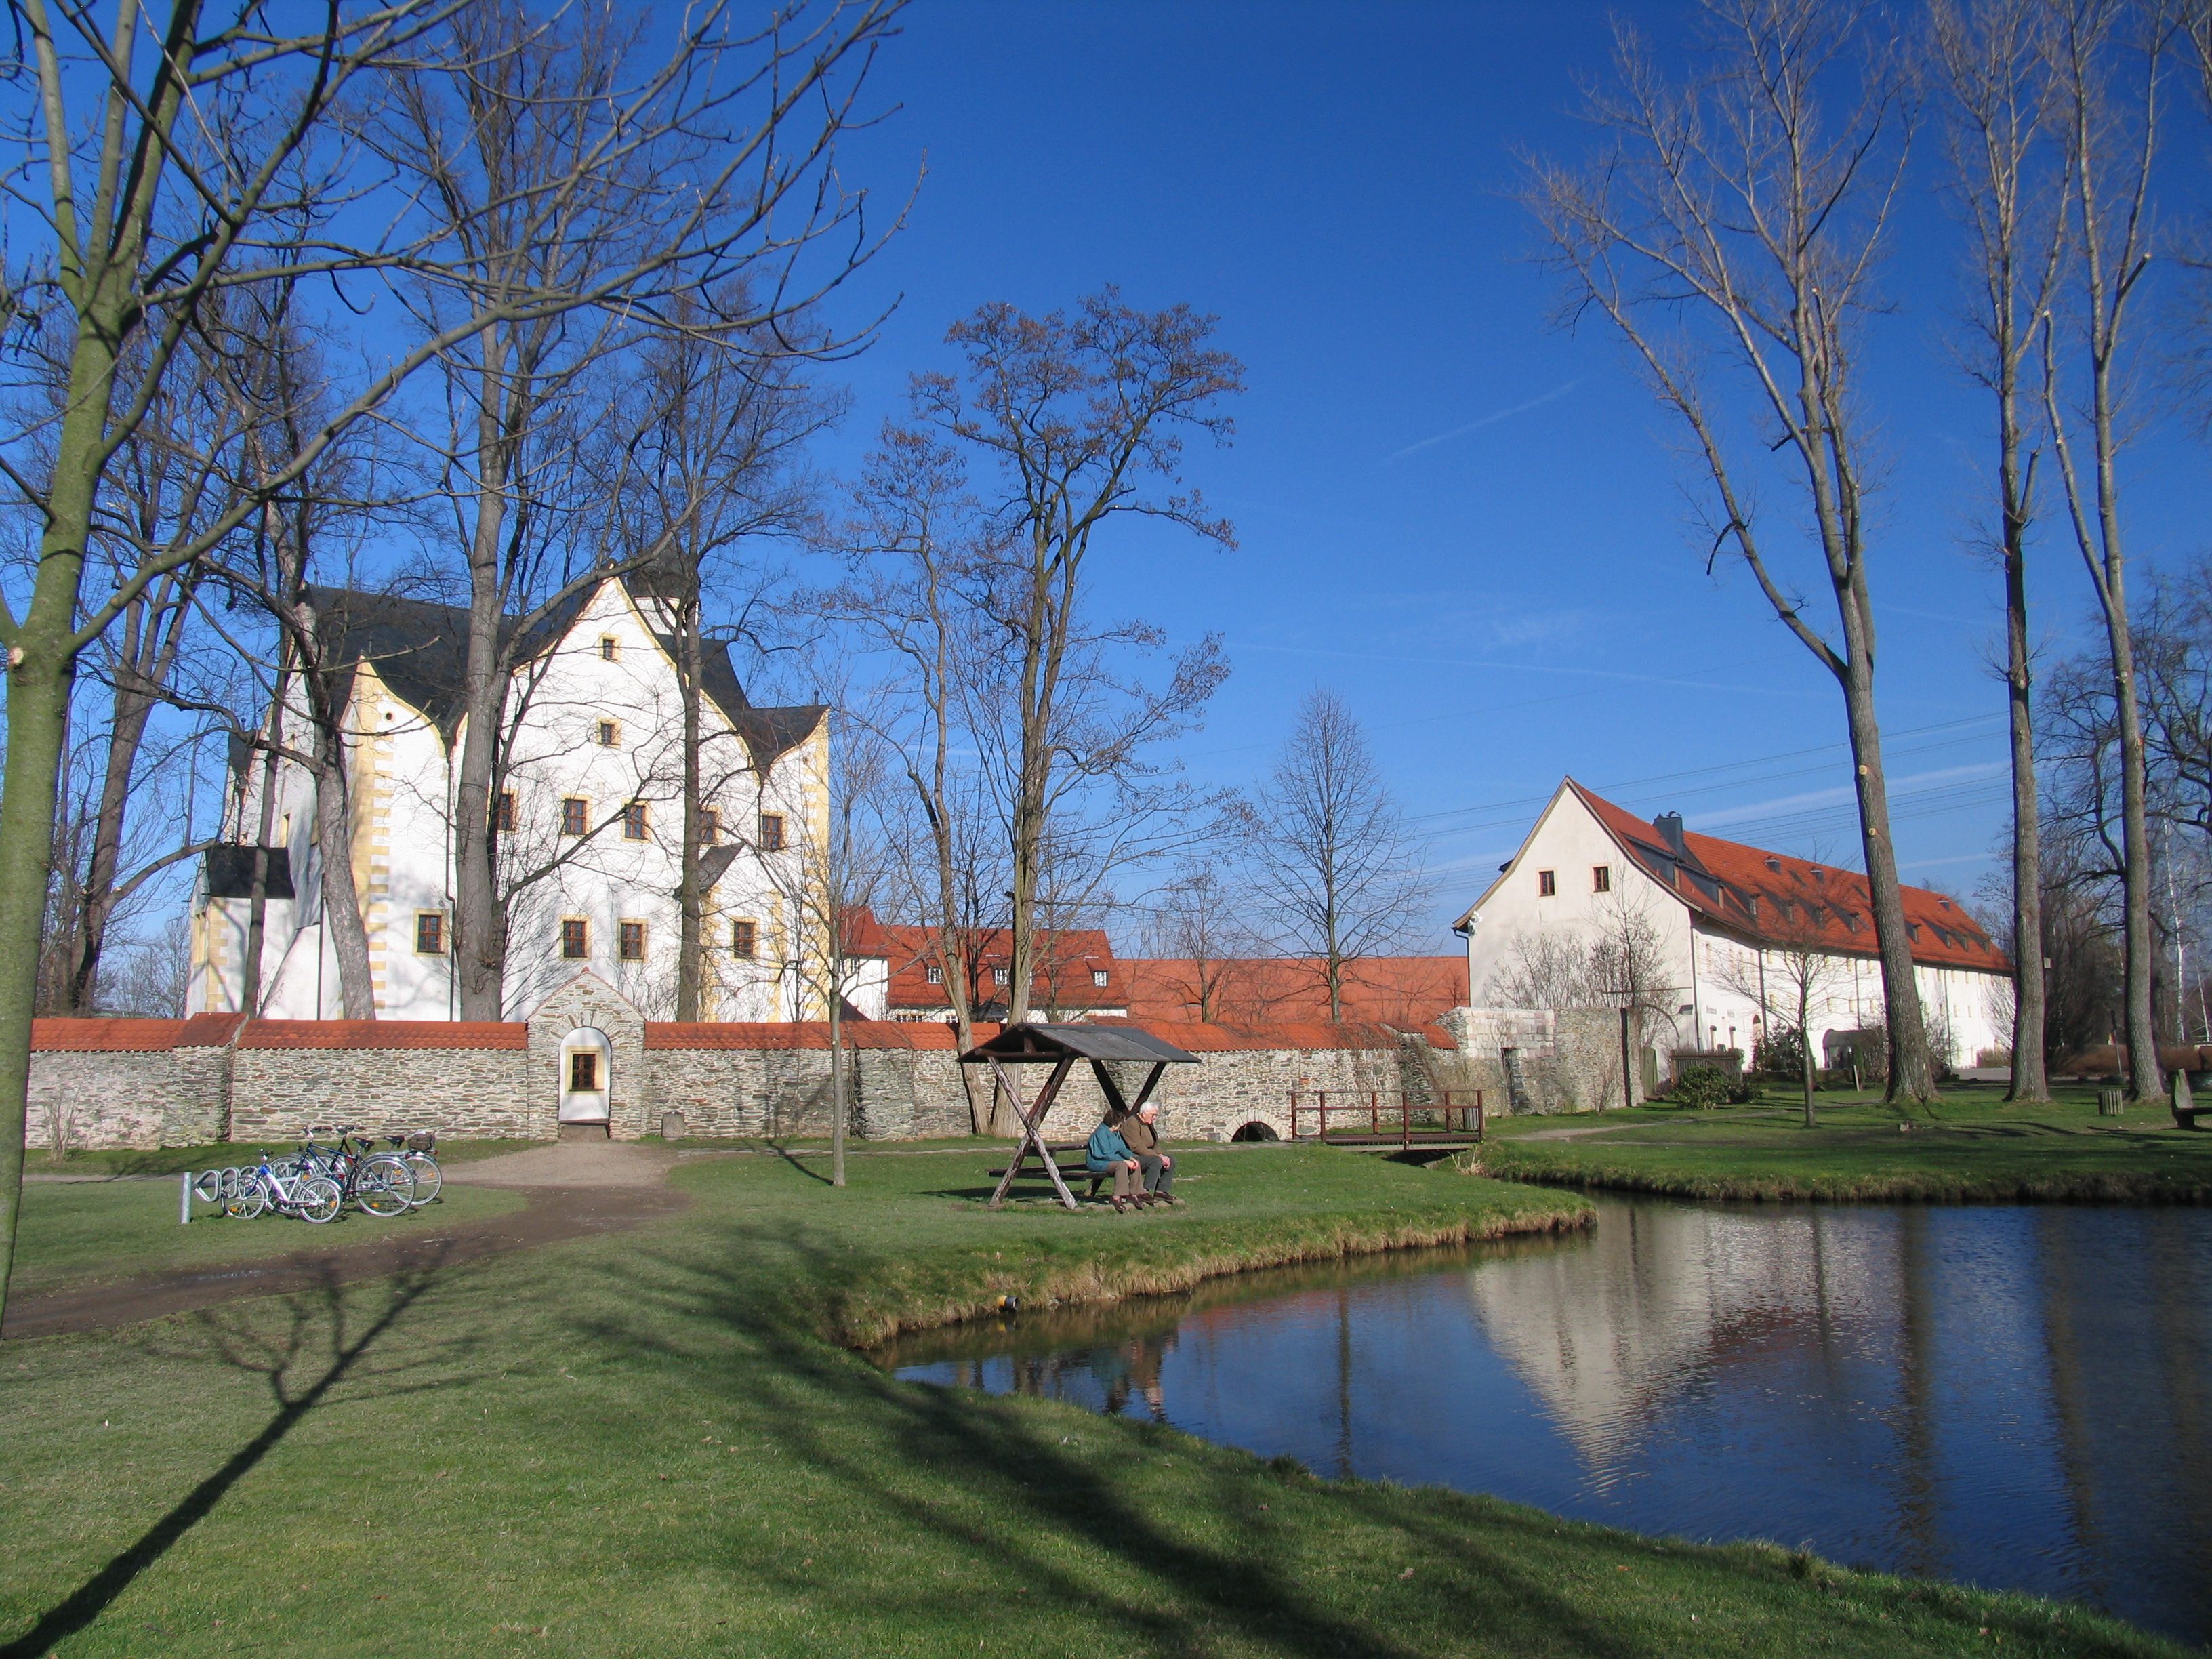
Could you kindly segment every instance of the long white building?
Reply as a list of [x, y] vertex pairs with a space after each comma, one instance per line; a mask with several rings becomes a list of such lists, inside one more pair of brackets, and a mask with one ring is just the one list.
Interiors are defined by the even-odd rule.
[[[608, 578], [544, 628], [515, 667], [507, 704], [509, 764], [495, 814], [501, 890], [509, 896], [505, 1018], [520, 1018], [582, 969], [593, 969], [651, 1018], [672, 1018], [675, 1004], [683, 827], [682, 701], [670, 609], [644, 583]], [[379, 1018], [455, 1019], [459, 1005], [451, 946], [465, 612], [423, 601], [333, 591], [316, 596], [327, 659], [346, 666], [342, 720], [348, 746], [354, 876], [364, 914]], [[709, 646], [702, 684], [701, 797], [710, 817], [702, 1018], [757, 1021], [822, 1018], [822, 906], [808, 902], [809, 854], [828, 834], [829, 711], [821, 707], [752, 708], [722, 647]], [[336, 957], [323, 921], [314, 776], [305, 766], [280, 762], [274, 783], [261, 1008], [268, 1018], [337, 1018], [342, 1012]], [[238, 744], [223, 821], [224, 842], [204, 860], [195, 893], [190, 1012], [234, 1012], [243, 992], [253, 847], [263, 826], [264, 757]], [[299, 745], [303, 715], [294, 710], [288, 741]]]
[[[1474, 1006], [1501, 1006], [1501, 984], [1525, 954], [1516, 942], [1548, 936], [1587, 944], [1632, 912], [1650, 922], [1672, 981], [1672, 1032], [1646, 1033], [1647, 1045], [1700, 1050], [1740, 1049], [1748, 1061], [1771, 1015], [1792, 1001], [1784, 957], [1799, 954], [1820, 960], [1809, 1024], [1815, 1047], [1834, 1052], [1838, 1036], [1882, 1024], [1884, 1006], [1867, 882], [1861, 874], [1684, 830], [1679, 814], [1645, 821], [1565, 779], [1514, 857], [1455, 926], [1466, 940]], [[1980, 1051], [2009, 1045], [2012, 966], [1973, 918], [1946, 895], [1910, 886], [1902, 890], [1921, 1000], [1942, 1059], [1972, 1066]]]

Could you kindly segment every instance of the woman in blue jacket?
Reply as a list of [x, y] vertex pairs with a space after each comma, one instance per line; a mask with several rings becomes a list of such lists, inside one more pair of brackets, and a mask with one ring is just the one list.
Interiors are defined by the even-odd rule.
[[1125, 1200], [1144, 1206], [1151, 1201], [1141, 1193], [1138, 1181], [1141, 1168], [1137, 1158], [1119, 1133], [1116, 1119], [1110, 1115], [1093, 1132], [1086, 1148], [1086, 1168], [1094, 1175], [1113, 1174], [1114, 1182], [1112, 1206], [1118, 1213], [1125, 1212]]

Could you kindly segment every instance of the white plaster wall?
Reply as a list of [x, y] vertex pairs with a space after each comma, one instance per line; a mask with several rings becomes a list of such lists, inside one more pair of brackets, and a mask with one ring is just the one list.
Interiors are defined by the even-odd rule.
[[[558, 646], [516, 679], [510, 787], [516, 793], [515, 830], [501, 839], [506, 879], [522, 884], [511, 915], [506, 1012], [515, 1018], [586, 969], [622, 991], [649, 1018], [672, 1018], [680, 926], [682, 697], [675, 668], [619, 580], [599, 586]], [[747, 845], [707, 898], [705, 1018], [779, 1021], [824, 1016], [821, 905], [809, 901], [809, 850], [827, 838], [827, 722], [759, 777], [748, 746], [709, 699], [703, 707], [702, 798], [720, 813], [721, 839]], [[364, 664], [347, 715], [356, 818], [355, 864], [380, 1017], [438, 1020], [457, 1017], [452, 943], [454, 779], [465, 722], [451, 744], [423, 714], [403, 702]], [[298, 906], [270, 907], [264, 949], [264, 1012], [275, 1018], [336, 1018], [341, 1012], [336, 963], [314, 894]], [[191, 1012], [235, 1009], [243, 977], [243, 902], [209, 902], [197, 898]], [[305, 896], [319, 879], [311, 774], [288, 763], [280, 767], [277, 837], [290, 848], [296, 889]], [[226, 805], [226, 836], [251, 841], [259, 827], [259, 769]], [[784, 816], [787, 850], [777, 854], [750, 851], [763, 812]], [[588, 923], [588, 955], [580, 961], [561, 956], [561, 921], [572, 917]], [[580, 840], [561, 834], [562, 799], [587, 799], [592, 834]], [[444, 951], [416, 951], [416, 918], [427, 911], [444, 917]], [[731, 921], [755, 921], [759, 950], [750, 962], [731, 955]], [[646, 924], [644, 959], [620, 959], [620, 924]], [[621, 809], [633, 800], [647, 805], [647, 835], [640, 842], [624, 836]], [[611, 719], [619, 728], [616, 744], [599, 744], [598, 725]], [[617, 642], [614, 661], [601, 655], [603, 639]], [[867, 992], [879, 1012], [888, 988]]]
[[[1698, 1006], [1692, 973], [1690, 913], [1680, 901], [1624, 854], [1607, 831], [1571, 791], [1561, 786], [1512, 861], [1486, 893], [1469, 924], [1467, 934], [1471, 992], [1476, 1006], [1500, 1006], [1492, 981], [1510, 963], [1516, 937], [1553, 929], [1570, 932], [1586, 946], [1607, 912], [1624, 905], [1642, 910], [1656, 928], [1678, 994], [1669, 1006]], [[1540, 893], [1539, 872], [1548, 868], [1557, 874], [1557, 894], [1548, 898]], [[1611, 870], [1611, 891], [1595, 892], [1593, 870], [1601, 865]], [[1680, 1014], [1676, 1042], [1697, 1028], [1695, 1014]], [[1663, 1051], [1671, 1041], [1661, 1032], [1649, 1040]]]

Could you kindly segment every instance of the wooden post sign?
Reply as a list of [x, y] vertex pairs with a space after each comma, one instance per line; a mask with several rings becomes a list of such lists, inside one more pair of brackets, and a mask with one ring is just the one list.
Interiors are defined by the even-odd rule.
[[[1016, 1106], [1024, 1127], [1018, 1145], [988, 1203], [994, 1210], [1002, 1206], [1007, 1194], [1034, 1151], [1060, 1203], [1070, 1211], [1079, 1207], [1044, 1140], [1044, 1122], [1068, 1075], [1079, 1060], [1087, 1060], [1110, 1109], [1132, 1113], [1149, 1100], [1169, 1064], [1197, 1063], [1197, 1057], [1136, 1027], [1024, 1024], [1010, 1027], [959, 1057], [962, 1065], [987, 1065]], [[1107, 1066], [1115, 1060], [1150, 1062], [1151, 1071], [1133, 1102], [1127, 1102]], [[1033, 1102], [1026, 1102], [1009, 1068], [1024, 1065], [1049, 1065], [1051, 1069]]]

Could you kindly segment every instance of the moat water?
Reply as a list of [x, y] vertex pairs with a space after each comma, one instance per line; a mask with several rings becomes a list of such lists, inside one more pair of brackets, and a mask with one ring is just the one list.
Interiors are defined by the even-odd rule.
[[1643, 1532], [1705, 1540], [1767, 1539], [1851, 1565], [2067, 1597], [2196, 1643], [2212, 1636], [2212, 1211], [2111, 1206], [1761, 1206], [1601, 1199], [1595, 1232], [1224, 1280], [1194, 1295], [937, 1333], [885, 1352], [884, 1360], [908, 1379], [1068, 1399], [1099, 1411], [1149, 1417], [1267, 1456], [1291, 1454], [1320, 1474], [1443, 1484]]

